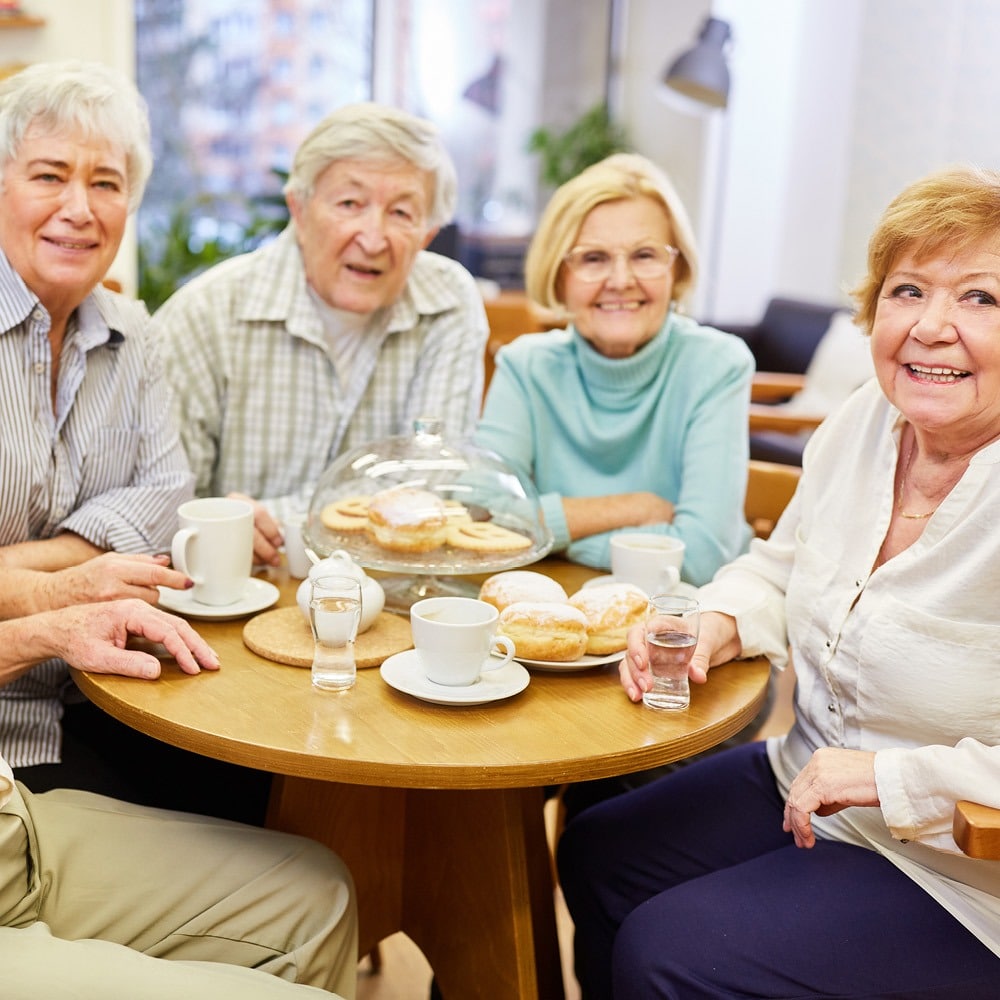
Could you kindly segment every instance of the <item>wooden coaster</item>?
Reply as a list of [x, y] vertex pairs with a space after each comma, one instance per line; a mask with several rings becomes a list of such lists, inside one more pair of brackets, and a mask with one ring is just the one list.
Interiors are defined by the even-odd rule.
[[[296, 606], [275, 609], [261, 613], [246, 623], [242, 634], [244, 643], [250, 650], [267, 659], [293, 666], [311, 668], [313, 656], [313, 641], [311, 631], [300, 609]], [[411, 628], [407, 619], [382, 611], [369, 629], [358, 636], [355, 645], [355, 659], [358, 669], [378, 666], [389, 656], [412, 648]]]

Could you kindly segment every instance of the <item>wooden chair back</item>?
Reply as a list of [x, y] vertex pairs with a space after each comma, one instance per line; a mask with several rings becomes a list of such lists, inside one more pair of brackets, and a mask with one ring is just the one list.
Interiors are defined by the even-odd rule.
[[558, 320], [533, 304], [523, 292], [504, 291], [497, 297], [484, 302], [490, 332], [484, 359], [484, 398], [494, 371], [494, 358], [499, 349], [523, 334], [541, 332], [561, 325]]
[[748, 477], [744, 510], [746, 518], [757, 537], [767, 538], [781, 514], [794, 494], [801, 474], [801, 467], [750, 459], [748, 466]]

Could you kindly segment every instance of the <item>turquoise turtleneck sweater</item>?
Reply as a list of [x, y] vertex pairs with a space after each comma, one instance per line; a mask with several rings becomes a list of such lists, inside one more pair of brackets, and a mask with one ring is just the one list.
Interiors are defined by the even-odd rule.
[[671, 313], [657, 335], [630, 358], [614, 359], [601, 355], [572, 328], [523, 336], [501, 350], [476, 434], [476, 443], [496, 452], [524, 478], [532, 480], [539, 492], [545, 519], [555, 538], [554, 550], [579, 563], [610, 569], [609, 532], [570, 542], [561, 499], [650, 490], [675, 504], [674, 522], [631, 529], [673, 535], [687, 544], [682, 577], [696, 586], [708, 582], [719, 568], [746, 549], [751, 534], [743, 515], [748, 456], [748, 409], [753, 368], [752, 356], [742, 340]]

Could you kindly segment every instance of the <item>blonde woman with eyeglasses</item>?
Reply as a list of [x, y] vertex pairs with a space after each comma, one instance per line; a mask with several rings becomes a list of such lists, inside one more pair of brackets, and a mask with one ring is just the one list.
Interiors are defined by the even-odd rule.
[[493, 450], [537, 486], [557, 550], [573, 561], [599, 568], [610, 568], [610, 534], [629, 529], [673, 536], [686, 543], [682, 579], [699, 586], [746, 547], [751, 534], [742, 514], [748, 456], [747, 423], [753, 360], [740, 339], [700, 325], [680, 312], [696, 278], [696, 252], [689, 218], [669, 179], [647, 159], [634, 154], [616, 154], [585, 170], [556, 191], [543, 214], [526, 258], [526, 289], [533, 302], [567, 316], [566, 328], [520, 338], [499, 352], [476, 441]]

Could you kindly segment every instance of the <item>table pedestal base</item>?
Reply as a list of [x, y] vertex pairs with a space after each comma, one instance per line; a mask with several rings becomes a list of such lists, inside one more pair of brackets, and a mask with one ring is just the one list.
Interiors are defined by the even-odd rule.
[[360, 956], [366, 954], [383, 938], [402, 929], [427, 957], [443, 996], [475, 1000], [562, 1000], [564, 993], [555, 920], [552, 878], [543, 821], [543, 794], [541, 788], [435, 790], [374, 787], [276, 775], [268, 817], [269, 827], [312, 837], [335, 850], [352, 871], [358, 899]]

